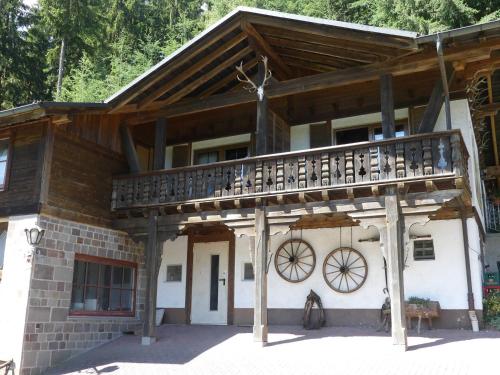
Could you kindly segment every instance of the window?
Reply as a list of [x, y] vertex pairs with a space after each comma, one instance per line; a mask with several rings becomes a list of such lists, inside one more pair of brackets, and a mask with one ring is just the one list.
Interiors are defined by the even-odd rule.
[[239, 147], [241, 148], [226, 149], [225, 152], [225, 160], [232, 160], [241, 159], [247, 157], [248, 153], [248, 148], [246, 147]]
[[169, 282], [178, 282], [182, 281], [182, 265], [167, 265], [166, 277], [166, 281]]
[[72, 292], [71, 307], [71, 314], [76, 315], [120, 315], [133, 316], [134, 312], [135, 301], [136, 275], [137, 265], [134, 263], [84, 255], [76, 254], [75, 257]]
[[7, 178], [9, 162], [10, 140], [8, 139], [0, 139], [0, 190], [4, 190], [7, 184]]
[[252, 263], [248, 262], [243, 264], [243, 280], [254, 280], [254, 272]]
[[[395, 129], [395, 137], [404, 137], [406, 134], [405, 129], [405, 125], [403, 124], [396, 124]], [[374, 130], [374, 139], [375, 141], [384, 139], [382, 129], [382, 127], [376, 127]]]
[[326, 147], [331, 145], [331, 126], [329, 122], [322, 124], [310, 124], [310, 148]]
[[414, 260], [434, 260], [435, 258], [434, 248], [433, 244], [433, 240], [415, 240], [414, 243]]
[[210, 151], [206, 152], [201, 152], [197, 154], [196, 163], [197, 164], [205, 164], [217, 162], [219, 161], [218, 155], [218, 151]]
[[363, 127], [361, 128], [356, 128], [352, 129], [340, 130], [336, 131], [336, 141], [337, 145], [340, 145], [361, 142], [369, 140], [369, 127]]

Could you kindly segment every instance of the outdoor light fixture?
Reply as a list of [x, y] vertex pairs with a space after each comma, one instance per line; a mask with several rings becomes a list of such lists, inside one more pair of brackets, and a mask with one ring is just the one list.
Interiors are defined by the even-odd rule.
[[[35, 251], [35, 247], [39, 245], [44, 235], [45, 231], [46, 230], [40, 230], [37, 228], [34, 228], [30, 229], [25, 229], [26, 238], [29, 245], [33, 248], [25, 254], [27, 262], [31, 263]], [[36, 253], [38, 254], [38, 249], [36, 249]]]
[[26, 236], [28, 244], [32, 246], [37, 246], [40, 244], [41, 240], [42, 239], [45, 232], [45, 230], [40, 230], [37, 228], [33, 228], [31, 229], [25, 229]]

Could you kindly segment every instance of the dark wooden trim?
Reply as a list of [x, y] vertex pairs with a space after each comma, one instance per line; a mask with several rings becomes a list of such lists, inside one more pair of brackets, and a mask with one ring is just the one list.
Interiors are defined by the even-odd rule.
[[141, 171], [140, 163], [138, 157], [137, 153], [135, 149], [135, 145], [131, 131], [129, 127], [125, 125], [121, 125], [120, 128], [121, 139], [122, 141], [123, 152], [125, 155], [128, 162], [129, 168], [131, 173], [137, 173]]
[[9, 131], [4, 133], [0, 134], [0, 139], [4, 139], [8, 140], [8, 148], [6, 165], [5, 174], [5, 180], [3, 186], [0, 186], [0, 193], [8, 190], [11, 170], [13, 153], [16, 133], [15, 131]]
[[51, 171], [53, 154], [55, 134], [55, 127], [50, 118], [44, 130], [44, 134], [43, 139], [44, 139], [42, 159], [41, 167], [40, 188], [40, 204], [44, 204], [48, 203], [49, 188], [50, 182]]
[[186, 276], [185, 310], [186, 324], [191, 324], [192, 291], [193, 265], [193, 249], [195, 243], [222, 242], [228, 242], [228, 299], [227, 304], [228, 308], [227, 315], [227, 324], [232, 325], [234, 321], [234, 278], [235, 256], [235, 240], [234, 233], [229, 230], [225, 232], [217, 232], [202, 234], [188, 233], [187, 259]]
[[[96, 311], [74, 310], [69, 309], [68, 316], [96, 316], [111, 317], [115, 316], [120, 317], [135, 317], [136, 313], [137, 298], [138, 272], [138, 264], [134, 262], [89, 255], [87, 254], [75, 253], [74, 261], [81, 261], [114, 266], [123, 266], [133, 268], [134, 272], [134, 280], [132, 301], [132, 309], [130, 312], [126, 311]], [[74, 271], [74, 262], [73, 264], [73, 273]], [[114, 288], [118, 290], [123, 288]], [[72, 290], [73, 288], [73, 282], [72, 284]]]
[[380, 90], [381, 106], [382, 128], [384, 138], [387, 139], [395, 137], [395, 115], [394, 106], [393, 89], [392, 74], [384, 74], [380, 76]]
[[153, 169], [156, 170], [163, 169], [165, 165], [166, 143], [167, 121], [165, 118], [159, 118], [156, 123], [155, 128], [155, 132], [153, 164]]

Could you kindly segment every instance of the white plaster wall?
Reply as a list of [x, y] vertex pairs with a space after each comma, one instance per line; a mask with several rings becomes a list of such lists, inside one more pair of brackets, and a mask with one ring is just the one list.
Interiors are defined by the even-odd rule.
[[165, 158], [165, 163], [164, 168], [167, 169], [172, 168], [173, 152], [173, 146], [168, 146], [166, 147]]
[[[450, 105], [452, 129], [460, 129], [466, 146], [470, 156], [468, 165], [468, 169], [472, 196], [472, 203], [476, 208], [480, 214], [480, 218], [484, 227], [483, 206], [483, 201], [481, 193], [481, 184], [478, 151], [473, 129], [468, 103], [466, 99], [451, 101]], [[446, 119], [443, 106], [440, 113], [435, 127], [435, 131], [442, 131], [446, 130]]]
[[[380, 112], [375, 113], [367, 114], [362, 115], [354, 116], [332, 120], [332, 129], [337, 129], [365, 125], [373, 124], [382, 121]], [[408, 109], [406, 108], [395, 110], [395, 120], [398, 120], [408, 118]]]
[[251, 280], [243, 280], [243, 271], [244, 263], [248, 263], [251, 262], [250, 251], [250, 239], [246, 236], [241, 238], [236, 238], [235, 243], [235, 262], [234, 283], [235, 287], [234, 306], [237, 308], [253, 308], [254, 302], [254, 282]]
[[[158, 279], [157, 302], [157, 308], [185, 308], [185, 302], [186, 275], [187, 259], [187, 248], [188, 236], [180, 236], [173, 241], [169, 240], [164, 243], [162, 262], [159, 273]], [[166, 282], [166, 275], [167, 265], [182, 265], [182, 282]]]
[[30, 280], [32, 265], [36, 261], [36, 257], [31, 263], [27, 262], [26, 255], [31, 251], [31, 247], [27, 242], [24, 230], [26, 228], [30, 229], [37, 226], [37, 215], [10, 217], [5, 249], [3, 275], [0, 287], [0, 359], [13, 359], [18, 369], [21, 362], [22, 349]]
[[290, 147], [291, 151], [305, 150], [310, 148], [310, 142], [309, 124], [303, 125], [291, 126], [290, 141]]
[[442, 309], [467, 309], [467, 286], [461, 221], [457, 219], [445, 221], [430, 221], [424, 226], [416, 224], [412, 226], [410, 234], [420, 236], [431, 235], [434, 243], [435, 260], [424, 260], [414, 261], [413, 256], [413, 243], [411, 242], [407, 248], [408, 254], [404, 273], [405, 283], [405, 298], [415, 296], [439, 301]]

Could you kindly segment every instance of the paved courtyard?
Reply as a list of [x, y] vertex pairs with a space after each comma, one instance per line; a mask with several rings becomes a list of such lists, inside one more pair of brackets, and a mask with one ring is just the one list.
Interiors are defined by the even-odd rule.
[[140, 346], [140, 337], [126, 336], [70, 360], [59, 367], [51, 370], [47, 374], [132, 374], [151, 375], [155, 374], [248, 375], [340, 374], [345, 375], [355, 374], [384, 375], [449, 374], [457, 375], [474, 374], [498, 374], [500, 370], [498, 359], [500, 355], [500, 332], [479, 332], [444, 330], [423, 331], [419, 337], [411, 330], [409, 340], [410, 350], [405, 353], [395, 351], [391, 344], [391, 338], [386, 334], [367, 329], [330, 327], [315, 331], [306, 331], [299, 327], [277, 326], [270, 327], [269, 343], [265, 348], [252, 343], [251, 327], [166, 325], [159, 328], [159, 342], [149, 347]]

